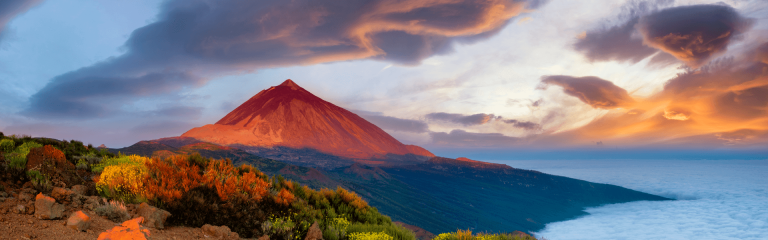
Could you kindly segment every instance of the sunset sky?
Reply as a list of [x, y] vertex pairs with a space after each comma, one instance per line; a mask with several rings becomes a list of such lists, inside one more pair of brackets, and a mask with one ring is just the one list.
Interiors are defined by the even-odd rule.
[[749, 151], [766, 148], [768, 133], [768, 2], [760, 0], [693, 1], [673, 0], [638, 1], [594, 0], [579, 1], [535, 0], [450, 0], [392, 1], [312, 0], [306, 1], [188, 0], [80, 1], [70, 0], [0, 1], [0, 132], [69, 139], [121, 148], [142, 140], [177, 136], [194, 127], [211, 124], [260, 91], [290, 78], [307, 90], [374, 123], [404, 143], [420, 145], [439, 154], [465, 150], [499, 152], [517, 149], [540, 150], [565, 149], [695, 149]]

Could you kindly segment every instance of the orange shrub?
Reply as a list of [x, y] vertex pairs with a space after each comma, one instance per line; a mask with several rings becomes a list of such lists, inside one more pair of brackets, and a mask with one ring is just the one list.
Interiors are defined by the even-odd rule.
[[170, 203], [181, 198], [184, 193], [201, 185], [203, 177], [198, 166], [192, 164], [187, 160], [187, 156], [173, 156], [164, 160], [154, 159], [145, 163], [147, 167], [147, 173], [144, 181], [146, 198], [151, 199], [158, 200], [166, 203]]
[[237, 194], [243, 194], [252, 199], [258, 201], [267, 194], [269, 183], [258, 177], [254, 171], [244, 173], [241, 178], [238, 171], [229, 160], [214, 160], [209, 163], [208, 168], [204, 176], [206, 184], [215, 188], [219, 197], [225, 201]]
[[58, 161], [65, 161], [66, 159], [65, 154], [61, 151], [57, 149], [50, 145], [45, 145], [43, 148], [43, 156], [47, 159], [52, 159]]
[[293, 201], [294, 200], [294, 196], [291, 192], [286, 189], [281, 189], [281, 190], [275, 198], [275, 202], [281, 205], [287, 206], [291, 204]]

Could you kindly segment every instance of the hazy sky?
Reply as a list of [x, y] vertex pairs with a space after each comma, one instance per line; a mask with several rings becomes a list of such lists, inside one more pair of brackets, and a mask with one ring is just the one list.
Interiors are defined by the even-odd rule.
[[764, 148], [768, 139], [768, 2], [758, 0], [702, 1], [665, 0], [647, 1], [442, 0], [428, 1], [312, 1], [178, 0], [96, 1], [52, 0], [31, 1], [11, 0], [0, 3], [0, 132], [85, 141], [119, 148], [143, 140], [180, 135], [190, 128], [213, 123], [256, 93], [289, 78], [321, 98], [359, 114], [404, 142], [432, 149], [583, 148], [608, 147], [654, 148]]

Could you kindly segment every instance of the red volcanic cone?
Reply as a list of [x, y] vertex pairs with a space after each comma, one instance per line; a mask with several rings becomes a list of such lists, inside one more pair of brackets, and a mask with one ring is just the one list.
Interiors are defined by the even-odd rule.
[[353, 113], [319, 98], [288, 79], [280, 85], [263, 90], [215, 123], [192, 129], [183, 134], [182, 137], [189, 137], [222, 145], [238, 144], [259, 147], [284, 146], [294, 148], [312, 148], [322, 152], [349, 158], [365, 159], [383, 155], [389, 153], [401, 155], [411, 153], [424, 156], [435, 156], [419, 146], [404, 145], [378, 127]]

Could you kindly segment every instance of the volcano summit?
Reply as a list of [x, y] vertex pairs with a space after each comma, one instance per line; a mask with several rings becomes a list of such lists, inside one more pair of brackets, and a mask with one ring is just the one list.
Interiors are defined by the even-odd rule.
[[431, 157], [435, 156], [421, 147], [403, 144], [373, 124], [353, 113], [317, 97], [289, 79], [281, 84], [262, 91], [257, 94], [215, 123], [191, 129], [181, 136], [193, 138], [203, 141], [229, 146], [235, 145], [245, 149], [252, 147], [264, 148], [285, 147], [295, 149], [311, 149], [322, 153], [350, 159], [360, 160], [382, 158], [390, 154], [399, 155], [412, 155]]

